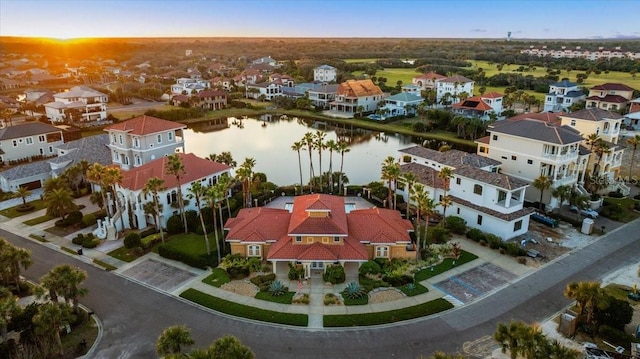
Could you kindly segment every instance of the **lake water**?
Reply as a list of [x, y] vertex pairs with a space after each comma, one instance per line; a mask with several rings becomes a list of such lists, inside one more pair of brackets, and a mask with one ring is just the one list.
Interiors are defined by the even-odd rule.
[[[349, 179], [349, 184], [363, 184], [380, 180], [381, 164], [388, 155], [398, 158], [398, 150], [415, 145], [410, 137], [396, 134], [388, 134], [353, 128], [336, 127], [326, 123], [294, 118], [285, 120], [276, 117], [263, 116], [261, 120], [251, 118], [240, 120], [228, 118], [228, 125], [211, 122], [200, 123], [184, 131], [185, 148], [187, 152], [191, 152], [201, 157], [208, 157], [209, 154], [229, 151], [240, 165], [246, 157], [252, 157], [257, 161], [253, 171], [266, 173], [268, 181], [281, 185], [299, 184], [298, 153], [290, 149], [293, 143], [300, 140], [306, 132], [322, 130], [327, 133], [325, 141], [332, 139], [337, 141], [341, 138], [348, 141], [350, 150], [344, 157], [344, 171]], [[306, 185], [309, 180], [309, 156], [307, 151], [301, 151], [303, 180]], [[341, 157], [339, 153], [333, 153], [333, 170], [339, 171]], [[329, 167], [329, 152], [324, 150], [322, 170], [326, 172]], [[312, 152], [314, 164], [314, 172], [318, 176], [318, 150]]]

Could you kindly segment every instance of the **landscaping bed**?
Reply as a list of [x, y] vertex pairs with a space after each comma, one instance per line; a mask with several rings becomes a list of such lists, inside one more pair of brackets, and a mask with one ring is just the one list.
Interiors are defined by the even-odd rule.
[[460, 256], [456, 261], [452, 258], [445, 258], [439, 264], [422, 269], [415, 274], [415, 280], [418, 282], [423, 281], [437, 275], [445, 272], [454, 267], [454, 260], [455, 262], [455, 267], [469, 262], [474, 260], [478, 258], [477, 256], [469, 252], [462, 250]]
[[407, 320], [426, 316], [453, 308], [452, 304], [442, 298], [410, 307], [389, 311], [360, 314], [342, 315], [324, 315], [323, 322], [324, 327], [339, 327], [362, 326], [377, 325]]

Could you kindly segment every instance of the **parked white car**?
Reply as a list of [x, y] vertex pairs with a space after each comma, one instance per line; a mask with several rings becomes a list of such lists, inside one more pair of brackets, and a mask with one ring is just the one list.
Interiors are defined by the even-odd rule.
[[598, 218], [599, 214], [598, 212], [592, 209], [589, 208], [581, 209], [580, 212], [578, 207], [574, 205], [573, 204], [570, 208], [571, 212], [578, 213], [578, 210], [582, 216], [588, 217], [594, 219]]

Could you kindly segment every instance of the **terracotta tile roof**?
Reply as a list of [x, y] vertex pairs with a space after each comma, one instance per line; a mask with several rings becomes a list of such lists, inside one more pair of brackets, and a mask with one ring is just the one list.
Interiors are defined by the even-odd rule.
[[563, 115], [562, 117], [578, 119], [594, 121], [601, 121], [607, 119], [621, 119], [623, 116], [618, 113], [597, 108], [589, 108]]
[[596, 96], [590, 96], [585, 99], [589, 100], [598, 101], [612, 103], [625, 103], [629, 101], [625, 98], [619, 95], [605, 95], [604, 97]]
[[416, 145], [414, 146], [399, 150], [400, 152], [405, 153], [451, 167], [455, 168], [463, 165], [467, 165], [479, 168], [490, 166], [496, 166], [501, 164], [500, 162], [486, 157], [480, 156], [474, 153], [469, 153], [453, 149], [445, 152], [441, 152]]
[[484, 170], [466, 166], [455, 169], [453, 172], [454, 174], [489, 184], [499, 188], [505, 189], [510, 191], [516, 189], [528, 186], [529, 183], [515, 178], [508, 175]]
[[318, 261], [337, 261], [341, 260], [366, 261], [368, 256], [366, 245], [352, 238], [344, 238], [341, 245], [335, 244], [325, 244], [317, 242], [310, 245], [300, 244], [294, 244], [290, 238], [283, 238], [270, 247], [267, 257], [268, 260], [295, 260]]
[[[132, 190], [139, 190], [143, 188], [149, 178], [153, 177], [157, 177], [164, 180], [165, 187], [170, 188], [177, 187], [177, 182], [175, 176], [165, 173], [165, 166], [168, 157], [164, 156], [139, 167], [135, 167], [127, 171], [123, 171], [122, 187]], [[199, 180], [207, 176], [223, 172], [229, 170], [229, 166], [198, 157], [191, 153], [188, 154], [178, 153], [185, 167], [185, 173], [181, 179], [182, 184]]]
[[452, 108], [461, 109], [465, 109], [479, 111], [485, 111], [492, 110], [492, 107], [484, 102], [480, 96], [472, 96], [463, 101], [457, 103], [452, 105]]
[[[348, 235], [348, 230], [344, 205], [344, 201], [342, 197], [319, 194], [312, 194], [314, 195], [298, 196], [294, 200], [292, 216], [289, 224], [288, 231], [289, 235], [323, 234], [332, 235]], [[314, 217], [309, 215], [314, 211], [328, 212], [328, 216], [324, 217]]]
[[619, 83], [604, 83], [606, 84], [598, 85], [593, 87], [592, 90], [604, 90], [611, 91], [609, 90], [620, 91], [634, 91], [634, 89], [626, 85]]
[[166, 131], [186, 128], [186, 125], [149, 116], [144, 115], [126, 121], [109, 126], [104, 129], [106, 131], [122, 131], [134, 135], [146, 135]]
[[487, 136], [479, 138], [474, 141], [476, 143], [489, 144], [490, 142], [490, 136]]
[[559, 126], [551, 124], [547, 122], [530, 119], [524, 119], [515, 121], [498, 121], [488, 128], [489, 133], [500, 133], [551, 143], [562, 144], [581, 143], [583, 139], [579, 132], [573, 128], [568, 126]]
[[226, 97], [227, 95], [227, 93], [223, 91], [211, 90], [205, 90], [200, 92], [196, 95], [200, 98], [213, 97], [221, 96], [222, 97]]
[[291, 215], [287, 210], [261, 207], [249, 208], [241, 209], [235, 218], [229, 218], [225, 224], [225, 229], [230, 229], [225, 239], [230, 240], [240, 240], [250, 242], [258, 242], [275, 241], [287, 236], [287, 228]]
[[500, 93], [496, 92], [489, 92], [491, 93], [486, 93], [482, 95], [481, 95], [478, 97], [485, 98], [500, 98], [504, 97], [504, 95]]
[[340, 84], [338, 88], [338, 94], [343, 95], [347, 97], [358, 97], [379, 95], [383, 95], [383, 93], [379, 87], [374, 84], [371, 80], [368, 79], [364, 80], [349, 80]]
[[434, 79], [438, 80], [446, 78], [447, 77], [434, 72], [429, 72], [414, 77], [414, 78], [419, 79], [433, 80]]
[[449, 77], [447, 77], [443, 79], [439, 79], [438, 82], [451, 83], [456, 83], [462, 84], [471, 82], [475, 82], [473, 80], [465, 77], [461, 75], [456, 74]]
[[176, 95], [172, 97], [172, 99], [173, 101], [186, 102], [189, 100], [189, 96], [187, 95]]
[[412, 172], [416, 177], [416, 181], [429, 187], [434, 188], [444, 189], [445, 187], [443, 180], [438, 177], [438, 171], [430, 167], [416, 163], [408, 163], [406, 164], [402, 164], [400, 169], [401, 173], [405, 173]]
[[536, 209], [529, 207], [520, 209], [514, 212], [508, 213], [502, 213], [491, 209], [476, 205], [476, 204], [454, 196], [450, 196], [453, 202], [469, 208], [473, 209], [482, 213], [508, 222], [516, 220], [527, 216], [533, 213]]
[[398, 211], [379, 208], [371, 208], [367, 209], [355, 210], [351, 211], [347, 217], [350, 231], [349, 232], [350, 236], [361, 242], [369, 242], [379, 244], [411, 243], [409, 232], [413, 232], [414, 228], [410, 221], [403, 219]]
[[532, 119], [546, 122], [559, 125], [561, 121], [560, 116], [563, 116], [567, 114], [566, 112], [544, 112], [540, 113], [525, 113], [514, 116], [507, 119], [508, 120], [513, 120]]

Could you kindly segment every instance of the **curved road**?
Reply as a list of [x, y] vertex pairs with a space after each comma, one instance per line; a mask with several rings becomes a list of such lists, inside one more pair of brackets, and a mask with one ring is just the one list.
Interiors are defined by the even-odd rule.
[[185, 324], [191, 328], [197, 346], [205, 346], [224, 334], [236, 335], [255, 352], [259, 358], [416, 358], [421, 355], [428, 355], [437, 349], [449, 352], [462, 351], [462, 344], [492, 334], [498, 323], [513, 320], [542, 321], [571, 303], [562, 296], [567, 282], [585, 280], [600, 280], [607, 274], [631, 264], [638, 264], [640, 256], [640, 219], [607, 234], [597, 241], [581, 249], [576, 250], [533, 273], [516, 281], [510, 285], [468, 305], [438, 315], [393, 325], [356, 329], [342, 329], [322, 330], [297, 329], [241, 320], [203, 310], [192, 304], [156, 291], [109, 272], [104, 271], [1, 229], [0, 234], [14, 244], [31, 249], [34, 263], [24, 276], [35, 280], [59, 263], [72, 262], [88, 272], [87, 287], [90, 293], [81, 301], [101, 318], [104, 328], [104, 336], [95, 353], [94, 358], [155, 358], [154, 342], [164, 327], [176, 324]]

